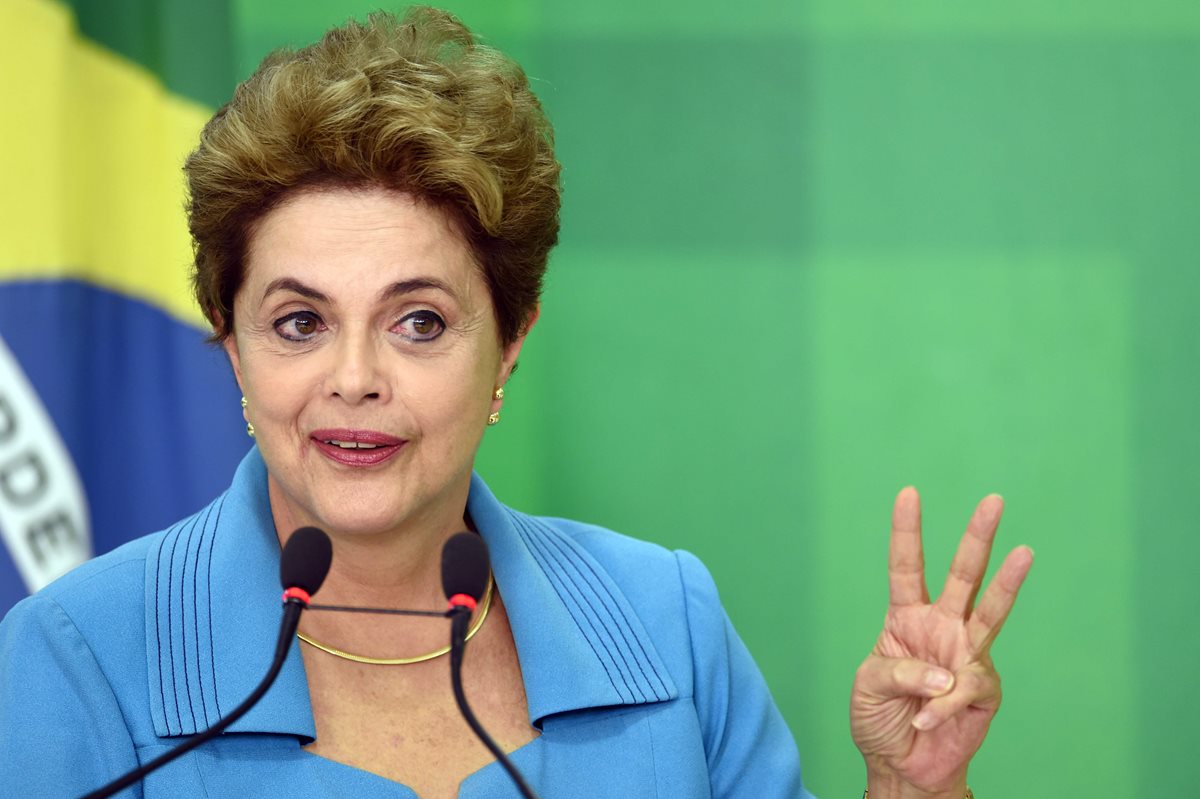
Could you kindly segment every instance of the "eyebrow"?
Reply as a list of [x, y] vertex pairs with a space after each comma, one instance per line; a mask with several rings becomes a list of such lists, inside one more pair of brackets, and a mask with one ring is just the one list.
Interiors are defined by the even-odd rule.
[[[384, 301], [422, 289], [438, 289], [458, 301], [458, 295], [448, 283], [432, 277], [420, 277], [393, 283], [380, 292], [380, 300]], [[274, 292], [289, 291], [317, 302], [329, 302], [329, 298], [324, 293], [293, 278], [278, 278], [268, 284], [263, 295], [264, 300]]]
[[420, 277], [396, 282], [385, 288], [380, 294], [380, 300], [384, 301], [422, 289], [434, 289], [442, 291], [458, 302], [459, 297], [450, 285], [443, 281], [433, 277]]
[[314, 288], [308, 286], [293, 278], [279, 278], [268, 284], [263, 295], [263, 301], [273, 293], [279, 291], [290, 291], [312, 300], [320, 302], [328, 302], [328, 296]]

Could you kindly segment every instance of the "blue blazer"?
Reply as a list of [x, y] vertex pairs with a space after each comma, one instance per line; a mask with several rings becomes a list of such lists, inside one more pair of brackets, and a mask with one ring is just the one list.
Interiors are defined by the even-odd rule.
[[[532, 517], [506, 508], [476, 475], [470, 489], [468, 511], [488, 546], [520, 659], [530, 721], [542, 734], [511, 756], [544, 799], [619, 797], [786, 799], [811, 796], [802, 786], [796, 746], [752, 659], [729, 623], [709, 574], [697, 558], [576, 522]], [[211, 725], [245, 698], [267, 670], [280, 620], [279, 548], [267, 499], [265, 466], [256, 448], [243, 460], [228, 491], [197, 515], [91, 561], [13, 608], [0, 625], [0, 787], [13, 797], [76, 798]], [[168, 765], [121, 797], [250, 797], [298, 794], [312, 798], [413, 799], [414, 791], [391, 780], [307, 753], [302, 747], [316, 738], [302, 657], [294, 642], [278, 680], [258, 705], [217, 739]], [[470, 775], [460, 786], [463, 799], [519, 796], [495, 762]]]

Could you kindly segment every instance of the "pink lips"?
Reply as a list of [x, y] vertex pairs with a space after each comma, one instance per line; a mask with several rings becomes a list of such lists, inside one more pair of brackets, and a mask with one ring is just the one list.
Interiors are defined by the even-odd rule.
[[[375, 431], [346, 429], [323, 429], [314, 431], [309, 435], [316, 447], [322, 454], [334, 461], [344, 465], [362, 467], [377, 465], [386, 461], [398, 453], [408, 441]], [[340, 444], [368, 445], [365, 448], [344, 446]]]

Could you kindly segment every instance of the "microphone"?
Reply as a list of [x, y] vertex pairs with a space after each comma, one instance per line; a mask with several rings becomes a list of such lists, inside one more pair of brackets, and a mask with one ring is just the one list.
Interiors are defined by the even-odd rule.
[[296, 530], [288, 540], [282, 552], [280, 564], [280, 581], [285, 590], [285, 595], [293, 589], [297, 588], [310, 596], [304, 599], [304, 604], [308, 605], [308, 599], [319, 590], [330, 569], [332, 558], [332, 546], [328, 535], [317, 527], [301, 527]]
[[302, 611], [308, 606], [311, 595], [317, 592], [328, 573], [332, 558], [332, 546], [327, 535], [316, 527], [302, 527], [295, 531], [284, 546], [281, 558], [280, 570], [284, 607], [279, 634], [273, 659], [265, 677], [246, 700], [208, 729], [193, 736], [177, 747], [120, 777], [103, 787], [85, 795], [82, 799], [104, 799], [144, 779], [147, 775], [218, 735], [248, 712], [262, 697], [277, 678], [296, 632]]
[[441, 572], [443, 589], [451, 608], [464, 607], [473, 612], [477, 603], [481, 599], [486, 588], [490, 567], [490, 561], [486, 545], [480, 536], [465, 531], [454, 534], [445, 544], [442, 551]]
[[466, 532], [458, 532], [447, 541], [442, 551], [442, 583], [450, 608], [448, 614], [451, 619], [451, 643], [450, 660], [452, 685], [456, 701], [462, 715], [474, 733], [502, 766], [525, 799], [537, 799], [537, 795], [476, 718], [467, 701], [463, 688], [461, 671], [466, 642], [466, 633], [472, 613], [485, 592], [490, 570], [490, 563], [486, 545], [480, 536]]

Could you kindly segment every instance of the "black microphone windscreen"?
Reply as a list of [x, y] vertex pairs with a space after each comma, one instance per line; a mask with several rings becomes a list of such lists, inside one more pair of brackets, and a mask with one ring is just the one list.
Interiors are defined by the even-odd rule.
[[295, 587], [301, 588], [312, 596], [319, 590], [329, 571], [332, 559], [332, 547], [328, 535], [320, 529], [313, 527], [300, 527], [290, 536], [285, 545], [281, 556], [280, 575], [282, 585], [285, 589]]
[[490, 570], [490, 563], [486, 545], [481, 536], [464, 531], [455, 534], [445, 543], [442, 554], [442, 581], [445, 594], [448, 599], [459, 594], [464, 594], [478, 601], [484, 594]]

